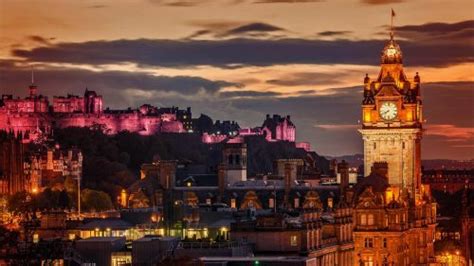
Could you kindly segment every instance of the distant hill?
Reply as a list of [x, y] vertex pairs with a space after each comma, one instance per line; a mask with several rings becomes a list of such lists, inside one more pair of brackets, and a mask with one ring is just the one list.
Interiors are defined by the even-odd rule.
[[[474, 159], [468, 160], [461, 160], [439, 159], [432, 159], [428, 160], [422, 160], [422, 167], [427, 170], [432, 169], [474, 169]], [[358, 166], [363, 165], [364, 158], [364, 154], [353, 154], [355, 155], [334, 156], [336, 157], [330, 156], [324, 156], [329, 160], [335, 159], [338, 161], [344, 160], [349, 163], [350, 166]]]

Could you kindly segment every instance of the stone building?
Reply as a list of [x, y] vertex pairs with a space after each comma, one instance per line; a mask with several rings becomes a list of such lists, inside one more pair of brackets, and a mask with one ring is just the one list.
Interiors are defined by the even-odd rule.
[[435, 262], [433, 242], [435, 238], [436, 216], [436, 204], [432, 198], [429, 185], [421, 185], [421, 166], [422, 108], [420, 89], [420, 77], [417, 73], [412, 81], [408, 80], [403, 70], [401, 49], [391, 34], [390, 39], [382, 50], [380, 74], [373, 82], [367, 75], [364, 80], [364, 97], [362, 103], [362, 129], [359, 130], [364, 141], [364, 168], [366, 177], [359, 181], [353, 188], [346, 191], [346, 199], [353, 204], [354, 238], [354, 265], [428, 265]]
[[37, 192], [43, 187], [48, 186], [49, 181], [53, 180], [59, 177], [71, 177], [74, 179], [82, 178], [83, 158], [82, 152], [78, 148], [62, 149], [58, 146], [55, 146], [38, 153], [32, 153], [28, 156], [25, 159], [24, 169], [29, 178], [28, 191]]
[[23, 144], [21, 134], [16, 135], [12, 132], [8, 132], [0, 131], [0, 195], [9, 195], [18, 192], [25, 191], [28, 182], [27, 177], [24, 171], [25, 144]]

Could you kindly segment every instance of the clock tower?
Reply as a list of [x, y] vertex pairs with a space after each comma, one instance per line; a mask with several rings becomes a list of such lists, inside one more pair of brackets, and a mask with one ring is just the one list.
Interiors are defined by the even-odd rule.
[[360, 130], [364, 143], [364, 162], [365, 176], [369, 175], [375, 162], [386, 162], [388, 166], [388, 172], [387, 176], [389, 184], [404, 189], [414, 196], [421, 186], [421, 153], [422, 121], [422, 104], [420, 96], [420, 78], [417, 72], [413, 80], [409, 80], [404, 73], [402, 61], [402, 51], [391, 34], [390, 39], [386, 44], [381, 53], [381, 69], [377, 78], [373, 81], [366, 75], [364, 82], [364, 92], [362, 104], [362, 126]]

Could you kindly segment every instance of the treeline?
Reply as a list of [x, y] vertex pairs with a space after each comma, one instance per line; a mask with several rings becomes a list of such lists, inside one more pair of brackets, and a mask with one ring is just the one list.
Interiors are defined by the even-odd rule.
[[[205, 165], [209, 172], [216, 172], [216, 166], [222, 161], [222, 144], [211, 145], [202, 143], [200, 134], [162, 134], [150, 136], [142, 136], [136, 133], [124, 132], [111, 136], [104, 134], [100, 128], [73, 128], [56, 129], [53, 140], [63, 148], [70, 148], [77, 147], [82, 151], [84, 159], [82, 187], [94, 190], [106, 192], [115, 203], [121, 190], [128, 187], [139, 178], [139, 170], [142, 164], [158, 159], [187, 161], [192, 164]], [[294, 143], [282, 142], [268, 143], [262, 136], [246, 137], [248, 152], [248, 173], [250, 177], [260, 173], [268, 173], [272, 171], [274, 160], [284, 158], [306, 158], [307, 154], [304, 150], [295, 148]], [[317, 165], [323, 172], [327, 172], [330, 163], [324, 158], [316, 155]]]

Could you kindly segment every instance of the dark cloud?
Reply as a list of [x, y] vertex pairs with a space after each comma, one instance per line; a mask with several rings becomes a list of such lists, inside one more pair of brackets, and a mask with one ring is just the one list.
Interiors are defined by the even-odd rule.
[[210, 1], [204, 0], [149, 0], [151, 3], [165, 6], [180, 7], [191, 7], [201, 5], [206, 3]]
[[185, 38], [187, 39], [191, 39], [201, 37], [207, 35], [214, 33], [213, 32], [209, 30], [199, 30], [195, 32], [187, 37]]
[[270, 97], [277, 96], [281, 95], [281, 93], [268, 91], [269, 92], [265, 92], [246, 90], [241, 90], [239, 91], [230, 91], [220, 92], [220, 96], [226, 98], [230, 98], [249, 97]]
[[252, 3], [261, 4], [265, 4], [282, 3], [311, 3], [318, 2], [322, 2], [325, 0], [257, 0]]
[[339, 36], [344, 36], [352, 33], [352, 31], [323, 31], [318, 33], [318, 36], [328, 37]]
[[[95, 72], [86, 70], [72, 69], [46, 68], [40, 66], [35, 69], [35, 76], [37, 83], [41, 85], [41, 92], [47, 95], [55, 95], [60, 91], [66, 93], [82, 93], [82, 89], [86, 87], [97, 90], [105, 94], [113, 100], [106, 101], [115, 105], [130, 101], [117, 97], [127, 97], [122, 93], [126, 90], [137, 90], [143, 92], [160, 92], [174, 95], [191, 97], [202, 92], [211, 96], [223, 88], [231, 87], [240, 88], [240, 84], [223, 81], [213, 81], [199, 77], [185, 76], [157, 76], [141, 73], [114, 71]], [[18, 93], [20, 90], [26, 92], [26, 84], [28, 83], [31, 73], [30, 68], [21, 68], [15, 67], [10, 61], [2, 61], [0, 64], [0, 79], [1, 89], [3, 93]]]
[[104, 8], [109, 6], [101, 4], [97, 4], [95, 5], [91, 5], [86, 8], [96, 9], [99, 9]]
[[191, 39], [200, 37], [207, 36], [217, 39], [233, 37], [245, 37], [249, 38], [256, 37], [260, 38], [267, 37], [271, 37], [276, 33], [281, 32], [281, 33], [285, 32], [285, 29], [269, 24], [261, 22], [256, 22], [244, 24], [239, 23], [230, 21], [217, 21], [205, 22], [200, 21], [196, 22], [191, 22], [190, 25], [196, 26], [203, 27], [203, 29], [197, 31], [186, 38]]
[[292, 73], [291, 75], [285, 76], [279, 79], [267, 80], [266, 83], [275, 85], [286, 86], [301, 86], [305, 85], [310, 86], [326, 84], [331, 84], [335, 85], [341, 83], [340, 78], [342, 74], [340, 73], [326, 73], [304, 72], [298, 73]]
[[255, 22], [256, 23], [252, 23], [240, 26], [229, 30], [222, 35], [226, 35], [224, 36], [233, 35], [240, 35], [250, 33], [261, 32], [259, 33], [265, 32], [269, 32], [284, 31], [284, 29], [279, 27], [268, 24], [267, 23]]
[[396, 35], [415, 41], [426, 43], [427, 45], [431, 45], [435, 43], [442, 43], [465, 42], [472, 44], [474, 43], [474, 20], [469, 20], [456, 23], [429, 23], [421, 25], [412, 25], [400, 26], [395, 29]]
[[[187, 67], [206, 65], [220, 66], [245, 65], [265, 66], [277, 64], [362, 64], [375, 65], [379, 63], [376, 56], [386, 42], [377, 40], [360, 40], [356, 41], [344, 40], [325, 41], [321, 40], [289, 39], [268, 40], [254, 39], [203, 40], [160, 40], [139, 39], [133, 40], [95, 41], [80, 43], [63, 43], [52, 45], [48, 47], [40, 47], [30, 50], [14, 49], [13, 54], [31, 61], [46, 62], [56, 62], [90, 64], [109, 64], [125, 62], [133, 62], [141, 65]], [[467, 42], [443, 40], [445, 41], [427, 43], [423, 42], [399, 41], [406, 59], [405, 63], [414, 66], [444, 66], [467, 62], [471, 62], [474, 55], [473, 42]]]
[[405, 0], [361, 0], [362, 3], [372, 5], [383, 5], [388, 4], [401, 3], [407, 1]]
[[27, 39], [37, 43], [45, 45], [49, 45], [51, 43], [49, 42], [56, 39], [53, 37], [47, 38], [37, 35], [29, 35], [31, 36], [27, 36]]
[[466, 29], [470, 29], [474, 28], [474, 20], [465, 21], [454, 23], [430, 23], [419, 25], [409, 25], [396, 27], [396, 32], [402, 32], [409, 31], [421, 33], [428, 33], [445, 34], [453, 32], [461, 31]]

